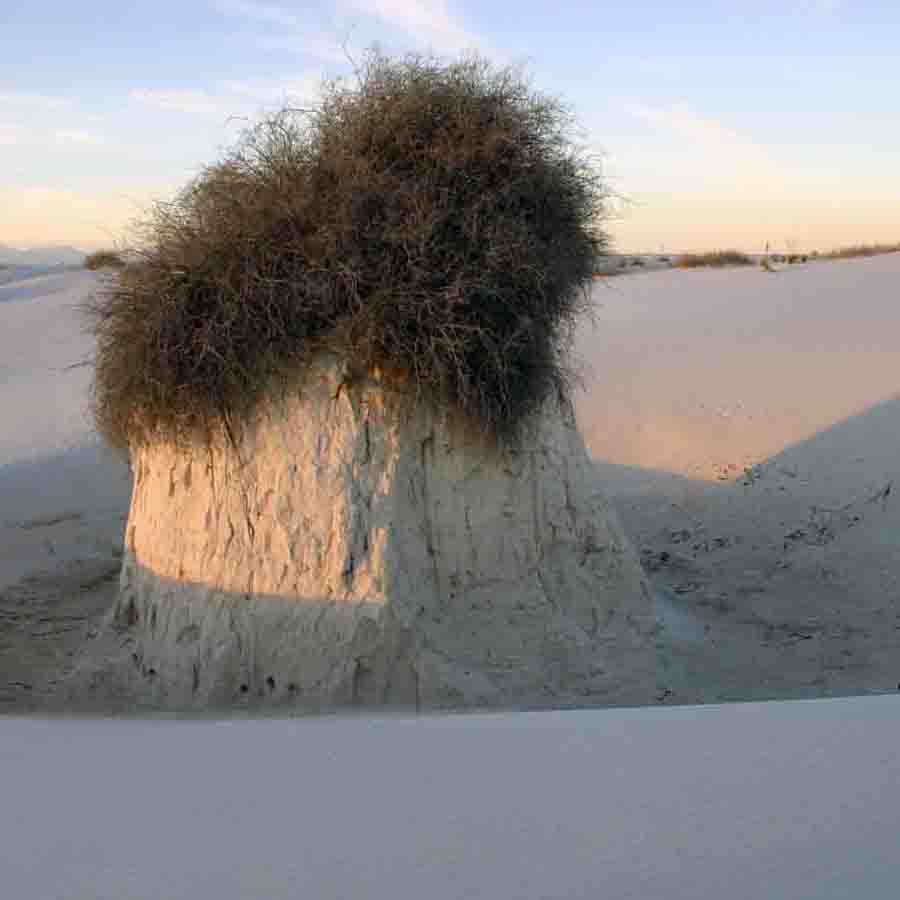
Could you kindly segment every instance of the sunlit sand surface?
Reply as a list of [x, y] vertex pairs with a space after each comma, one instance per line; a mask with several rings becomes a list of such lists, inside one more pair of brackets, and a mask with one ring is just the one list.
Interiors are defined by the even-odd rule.
[[900, 253], [867, 260], [807, 263], [769, 274], [757, 268], [689, 271], [669, 270], [598, 282], [593, 292], [598, 305], [596, 329], [582, 329], [577, 352], [590, 368], [587, 391], [578, 397], [578, 414], [590, 450], [597, 459], [616, 464], [662, 470], [700, 479], [715, 480], [732, 465], [740, 475], [744, 467], [767, 459], [893, 397], [900, 389], [900, 355], [896, 345], [900, 327], [900, 305], [896, 301], [900, 270]]

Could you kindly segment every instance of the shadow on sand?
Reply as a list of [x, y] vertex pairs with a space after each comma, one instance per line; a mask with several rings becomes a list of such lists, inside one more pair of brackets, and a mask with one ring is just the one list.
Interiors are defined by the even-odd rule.
[[[881, 403], [793, 445], [728, 482], [697, 481], [671, 473], [596, 462], [597, 472], [641, 558], [657, 593], [657, 613], [661, 621], [658, 703], [678, 703], [829, 696], [896, 691], [900, 680], [900, 598], [900, 396]], [[94, 646], [112, 652], [114, 644], [84, 641], [109, 616], [116, 597], [114, 555], [100, 577], [102, 596], [80, 587], [64, 594], [72, 569], [44, 572], [24, 594], [20, 585], [0, 593], [5, 657], [3, 676], [4, 711], [52, 708], [53, 686], [47, 680], [47, 705], [22, 686], [36, 674], [22, 669], [29, 654], [18, 655], [8, 613], [11, 604], [32, 606], [43, 618], [42, 628], [71, 615], [82, 620], [56, 652], [43, 652], [31, 664], [62, 671], [60, 653], [73, 659]], [[0, 469], [0, 501], [24, 503], [22, 483], [39, 486], [27, 533], [39, 541], [61, 523], [53, 516], [75, 514], [88, 478], [95, 501], [103, 493], [121, 520], [128, 511], [128, 472], [94, 450]], [[290, 684], [272, 689], [264, 673], [241, 682], [257, 699], [290, 700]], [[23, 630], [21, 640], [38, 640]]]

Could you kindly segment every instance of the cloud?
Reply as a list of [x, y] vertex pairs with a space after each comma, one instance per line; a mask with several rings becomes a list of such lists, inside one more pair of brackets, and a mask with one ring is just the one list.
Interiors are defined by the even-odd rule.
[[683, 70], [683, 62], [672, 59], [635, 57], [629, 60], [628, 64], [641, 73], [663, 79], [670, 82], [675, 81], [681, 77]]
[[246, 36], [245, 40], [251, 41], [257, 46], [264, 50], [289, 52], [301, 56], [307, 56], [323, 61], [342, 64], [346, 64], [348, 60], [343, 48], [336, 40], [332, 41], [322, 36], [314, 37], [306, 33], [293, 32], [285, 34], [255, 34]]
[[770, 172], [777, 166], [767, 149], [717, 120], [697, 115], [684, 105], [657, 107], [642, 105], [632, 105], [627, 108], [630, 114], [656, 127], [660, 130], [683, 139], [705, 167], [713, 166], [708, 174], [714, 174], [718, 171], [740, 171], [742, 177]]
[[350, 0], [360, 12], [371, 14], [402, 29], [412, 36], [433, 46], [436, 50], [451, 52], [473, 47], [480, 42], [452, 17], [445, 0]]
[[15, 146], [28, 143], [34, 138], [31, 131], [14, 123], [0, 123], [0, 146]]
[[149, 106], [168, 111], [207, 116], [226, 117], [235, 112], [234, 105], [212, 96], [204, 90], [194, 89], [167, 89], [163, 90], [145, 89], [135, 89], [129, 92], [131, 98]]
[[72, 144], [84, 146], [102, 146], [108, 142], [102, 137], [92, 132], [81, 130], [64, 130], [53, 131], [53, 136], [58, 142], [66, 144]]
[[222, 83], [225, 89], [238, 96], [268, 104], [301, 103], [309, 104], [315, 101], [318, 96], [321, 83], [321, 75], [316, 72], [310, 72], [293, 79], [273, 81], [229, 81]]
[[[346, 14], [360, 13], [372, 20], [400, 29], [420, 43], [429, 45], [439, 52], [453, 53], [479, 45], [484, 46], [485, 42], [469, 31], [452, 15], [446, 0], [339, 0], [338, 4]], [[257, 37], [256, 41], [273, 49], [297, 50], [324, 60], [339, 62], [346, 61], [338, 43], [329, 41], [321, 32], [317, 35], [310, 35], [310, 15], [301, 16], [284, 6], [252, 0], [215, 0], [215, 6], [223, 13], [245, 17], [260, 23], [290, 30], [288, 34], [281, 33]]]
[[0, 91], [0, 105], [23, 106], [33, 109], [52, 110], [63, 108], [70, 105], [66, 99], [32, 92], [14, 91]]
[[45, 147], [49, 144], [88, 147], [98, 147], [107, 145], [108, 141], [96, 133], [79, 129], [60, 129], [48, 130], [29, 128], [12, 123], [0, 123], [0, 146], [10, 146], [29, 147], [38, 146]]
[[273, 4], [257, 2], [253, 0], [218, 0], [214, 5], [223, 13], [243, 16], [252, 19], [269, 24], [292, 28], [299, 28], [305, 24], [300, 17], [285, 8]]
[[796, 10], [802, 13], [831, 13], [841, 11], [845, 6], [845, 0], [796, 0]]
[[314, 28], [311, 24], [309, 15], [302, 17], [283, 6], [251, 0], [216, 0], [214, 7], [224, 14], [245, 18], [260, 24], [275, 27], [272, 33], [234, 36], [243, 41], [249, 41], [266, 50], [285, 51], [326, 61], [346, 64], [347, 58], [338, 39], [330, 40], [323, 30]]
[[684, 106], [654, 107], [636, 105], [629, 108], [632, 115], [654, 124], [661, 125], [681, 135], [703, 143], [714, 143], [718, 144], [739, 142], [743, 141], [738, 133], [728, 128], [718, 121], [697, 116]]

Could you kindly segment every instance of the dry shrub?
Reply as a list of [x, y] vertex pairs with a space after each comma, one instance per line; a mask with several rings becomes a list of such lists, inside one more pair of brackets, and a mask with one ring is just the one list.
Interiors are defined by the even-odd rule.
[[736, 250], [720, 250], [701, 254], [685, 254], [677, 258], [676, 265], [680, 268], [717, 267], [753, 265], [753, 260], [745, 254]]
[[249, 130], [225, 159], [209, 167], [171, 203], [155, 207], [139, 262], [94, 297], [89, 307], [98, 346], [94, 389], [96, 423], [113, 443], [124, 447], [156, 437], [206, 439], [217, 424], [244, 421], [275, 379], [297, 374], [320, 348], [337, 350], [361, 368], [404, 372], [416, 393], [453, 406], [494, 437], [513, 439], [522, 423], [552, 391], [569, 389], [567, 356], [573, 323], [587, 308], [591, 277], [607, 242], [597, 226], [604, 210], [604, 191], [598, 176], [568, 137], [571, 117], [559, 101], [535, 93], [510, 69], [497, 70], [477, 57], [450, 64], [417, 55], [394, 61], [372, 52], [357, 73], [356, 84], [327, 83], [315, 110], [284, 110]]
[[111, 250], [100, 250], [85, 256], [84, 267], [90, 270], [94, 271], [107, 268], [116, 269], [120, 269], [124, 268], [126, 264], [118, 252]]
[[900, 244], [872, 244], [870, 245], [858, 245], [842, 247], [819, 255], [821, 259], [842, 259], [862, 257], [869, 257], [896, 252], [900, 252]]

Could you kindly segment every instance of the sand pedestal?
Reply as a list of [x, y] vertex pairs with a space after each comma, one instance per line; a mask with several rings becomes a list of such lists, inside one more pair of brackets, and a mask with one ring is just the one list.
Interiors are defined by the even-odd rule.
[[135, 638], [134, 666], [143, 690], [164, 706], [212, 705], [264, 701], [316, 706], [381, 704], [420, 708], [558, 704], [572, 702], [640, 703], [649, 701], [655, 688], [651, 603], [640, 566], [601, 493], [568, 404], [553, 401], [527, 428], [519, 452], [492, 448], [426, 402], [412, 408], [377, 379], [349, 382], [345, 365], [323, 354], [297, 389], [271, 400], [232, 443], [186, 449], [160, 443], [133, 451], [134, 482], [116, 618]]

